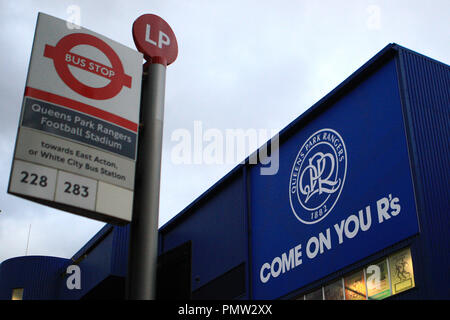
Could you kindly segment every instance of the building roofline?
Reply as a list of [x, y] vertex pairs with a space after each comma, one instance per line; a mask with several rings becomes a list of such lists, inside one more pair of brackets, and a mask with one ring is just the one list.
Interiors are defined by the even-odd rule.
[[96, 234], [73, 255], [70, 259], [73, 262], [79, 262], [101, 242], [113, 229], [115, 227], [111, 224], [105, 224]]
[[[280, 144], [291, 136], [305, 121], [321, 112], [354, 87], [364, 80], [372, 73], [403, 50], [426, 58], [442, 64], [442, 62], [430, 58], [394, 43], [389, 43], [373, 57], [354, 72], [331, 91], [294, 120], [279, 132], [279, 136]], [[243, 167], [247, 165], [251, 166], [249, 159], [252, 155], [250, 155], [215, 183], [175, 216], [158, 229], [161, 232], [167, 232], [181, 221], [188, 217], [188, 213], [191, 209], [200, 204], [210, 196], [225, 183], [234, 177]], [[253, 154], [259, 151], [261, 148], [270, 146], [270, 139], [267, 144], [257, 149]]]

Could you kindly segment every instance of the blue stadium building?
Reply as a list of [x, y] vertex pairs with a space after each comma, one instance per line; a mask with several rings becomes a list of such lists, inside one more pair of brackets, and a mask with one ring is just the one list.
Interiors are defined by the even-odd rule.
[[[301, 115], [264, 146], [231, 171], [159, 230], [157, 288], [157, 299], [221, 299], [254, 300], [276, 299], [353, 300], [386, 299], [450, 299], [450, 69], [447, 65], [395, 44], [389, 44], [336, 88]], [[124, 299], [128, 252], [129, 227], [107, 224], [70, 259], [41, 256], [21, 256], [4, 261], [0, 266], [0, 299]], [[81, 275], [79, 288], [72, 288], [69, 266], [78, 266]], [[263, 153], [278, 161], [276, 172], [269, 172]]]

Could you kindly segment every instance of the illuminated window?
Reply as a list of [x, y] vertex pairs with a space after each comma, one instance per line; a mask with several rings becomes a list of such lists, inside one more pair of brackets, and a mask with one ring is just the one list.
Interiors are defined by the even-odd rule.
[[391, 294], [388, 266], [387, 263], [387, 259], [383, 259], [383, 260], [368, 266], [364, 269], [366, 277], [367, 293], [369, 299], [373, 299], [380, 300], [390, 296]]
[[415, 287], [412, 259], [410, 248], [406, 248], [382, 259], [350, 274], [343, 278], [339, 278], [332, 282], [309, 293], [297, 297], [298, 300], [368, 300], [381, 300], [404, 291]]
[[12, 291], [12, 295], [11, 300], [22, 300], [23, 298], [23, 293], [24, 289], [22, 288], [14, 288]]
[[311, 292], [306, 294], [305, 296], [305, 300], [323, 300], [323, 294], [322, 287], [319, 288]]
[[363, 270], [358, 271], [353, 273], [344, 278], [345, 294], [345, 300], [366, 300], [366, 291], [364, 275]]
[[390, 276], [391, 280], [392, 294], [396, 294], [415, 287], [411, 253], [409, 248], [407, 248], [390, 256], [389, 259]]

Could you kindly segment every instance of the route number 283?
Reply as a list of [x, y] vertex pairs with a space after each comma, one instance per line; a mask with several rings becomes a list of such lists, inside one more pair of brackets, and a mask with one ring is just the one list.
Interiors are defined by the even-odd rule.
[[80, 185], [81, 184], [72, 183], [68, 181], [65, 181], [64, 183], [65, 187], [64, 192], [67, 193], [72, 194], [76, 196], [80, 196], [85, 198], [89, 196], [89, 190], [88, 186]]

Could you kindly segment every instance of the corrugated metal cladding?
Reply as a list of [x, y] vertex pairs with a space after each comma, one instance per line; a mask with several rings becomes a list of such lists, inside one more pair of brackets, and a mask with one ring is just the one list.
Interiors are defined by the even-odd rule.
[[[450, 299], [450, 169], [450, 67], [394, 44], [390, 44], [335, 89], [292, 123], [280, 133], [280, 145], [285, 144], [312, 121], [325, 111], [338, 112], [333, 107], [338, 101], [349, 102], [350, 93], [359, 86], [376, 81], [377, 93], [388, 83], [395, 89], [396, 104], [400, 104], [404, 122], [408, 153], [411, 169], [420, 233], [400, 241], [373, 253], [318, 280], [292, 289], [278, 288], [277, 298], [290, 299], [316, 288], [405, 247], [411, 247], [416, 287], [388, 299]], [[251, 299], [256, 296], [254, 269], [256, 257], [251, 255], [256, 246], [267, 245], [272, 237], [283, 238], [282, 234], [271, 233], [259, 238], [268, 243], [253, 243], [251, 239], [260, 230], [252, 229], [252, 225], [257, 219], [254, 215], [257, 208], [251, 205], [252, 183], [251, 166], [248, 161], [243, 165], [239, 165], [159, 230], [158, 287], [164, 286], [160, 293], [160, 298], [223, 299]], [[50, 257], [20, 257], [7, 260], [0, 265], [0, 299], [10, 299], [13, 288], [25, 287], [24, 299], [123, 298], [124, 284], [127, 267], [129, 228], [107, 225], [69, 260]], [[65, 284], [66, 280], [65, 270], [69, 264], [78, 264], [82, 271], [82, 290], [68, 290]], [[390, 102], [388, 96], [383, 96], [383, 108]], [[172, 294], [172, 290], [180, 290], [179, 294]], [[363, 94], [362, 99], [372, 96]], [[379, 157], [389, 156], [381, 153]]]
[[414, 175], [416, 198], [421, 232], [418, 238], [414, 240], [413, 251], [414, 266], [421, 269], [416, 275], [419, 288], [410, 293], [411, 298], [431, 299], [436, 298], [450, 297], [450, 231], [450, 70], [449, 66], [400, 47], [398, 59], [404, 106], [404, 114], [407, 125], [411, 164]]
[[160, 231], [160, 252], [164, 253], [191, 240], [191, 290], [195, 291], [208, 284], [219, 276], [244, 263], [246, 267], [241, 269], [245, 272], [248, 267], [246, 212], [244, 179], [241, 168], [229, 177], [226, 182], [217, 187], [206, 197], [187, 208], [176, 222], [168, 225]]
[[[107, 224], [84, 246], [74, 255], [67, 266], [71, 264], [75, 264], [79, 266], [81, 271], [81, 290], [68, 290], [66, 283], [67, 276], [64, 274], [65, 269], [62, 270], [59, 293], [58, 299], [82, 299], [88, 292], [92, 298], [100, 299], [103, 293], [108, 297], [117, 299], [123, 297], [124, 291], [124, 280], [118, 281], [118, 278], [124, 279], [126, 272], [128, 241], [128, 227], [120, 227]], [[115, 286], [120, 288], [112, 288]]]
[[65, 268], [70, 260], [61, 258], [42, 256], [25, 256], [6, 260], [0, 266], [0, 300], [10, 300], [13, 288], [24, 288], [23, 297], [24, 300], [33, 299], [38, 299], [42, 300], [58, 298], [59, 285], [62, 279], [60, 274]]

